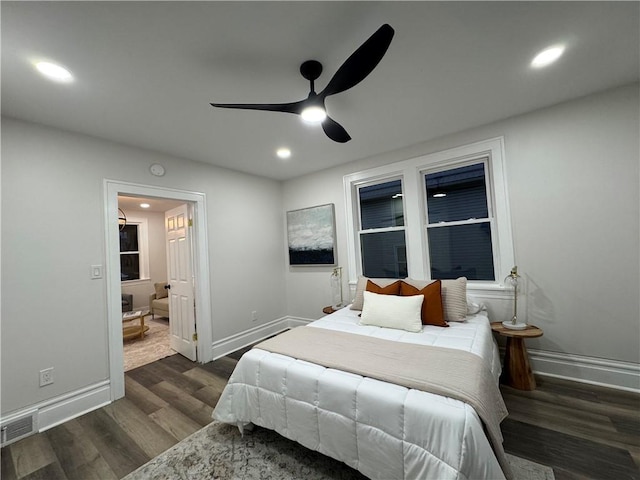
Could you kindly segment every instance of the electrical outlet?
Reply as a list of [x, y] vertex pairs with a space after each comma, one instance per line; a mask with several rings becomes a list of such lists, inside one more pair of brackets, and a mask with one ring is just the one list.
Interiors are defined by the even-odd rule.
[[255, 322], [258, 320], [258, 315], [257, 311], [252, 311], [251, 314], [251, 319], [254, 323]]
[[40, 387], [46, 386], [54, 383], [54, 379], [53, 375], [54, 373], [54, 369], [55, 368], [51, 367], [50, 368], [44, 369], [40, 371]]

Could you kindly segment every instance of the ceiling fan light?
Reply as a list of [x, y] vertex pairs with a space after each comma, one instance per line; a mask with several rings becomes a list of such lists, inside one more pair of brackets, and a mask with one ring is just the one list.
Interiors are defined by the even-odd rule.
[[316, 106], [312, 106], [304, 109], [301, 113], [301, 117], [305, 122], [312, 123], [320, 123], [325, 120], [327, 116], [325, 111], [322, 107]]

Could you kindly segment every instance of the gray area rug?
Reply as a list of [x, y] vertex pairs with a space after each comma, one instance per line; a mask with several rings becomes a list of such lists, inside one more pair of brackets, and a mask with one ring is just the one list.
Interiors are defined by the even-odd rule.
[[[366, 479], [363, 475], [341, 462], [332, 459], [289, 440], [272, 431], [258, 427], [241, 437], [237, 427], [224, 424], [214, 421], [165, 452], [126, 476], [124, 480], [172, 479], [197, 480], [228, 480], [232, 479], [261, 480], [323, 480], [336, 479], [347, 480]], [[508, 455], [516, 480], [554, 480], [554, 474], [551, 468]]]
[[149, 315], [145, 319], [145, 324], [150, 327], [146, 333], [144, 339], [137, 338], [129, 340], [125, 340], [123, 344], [124, 354], [124, 372], [128, 371], [174, 354], [177, 353], [170, 348], [169, 327], [169, 319], [160, 317], [153, 319]]

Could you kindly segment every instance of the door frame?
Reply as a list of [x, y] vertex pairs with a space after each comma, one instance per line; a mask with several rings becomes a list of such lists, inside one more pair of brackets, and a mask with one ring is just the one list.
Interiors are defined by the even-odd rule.
[[195, 287], [195, 312], [198, 335], [197, 354], [198, 362], [205, 363], [213, 359], [212, 315], [210, 292], [210, 276], [207, 231], [206, 198], [204, 193], [104, 179], [104, 203], [106, 246], [106, 266], [105, 271], [108, 330], [109, 373], [111, 401], [124, 397], [125, 392], [124, 381], [124, 360], [122, 336], [121, 301], [121, 280], [119, 276], [120, 266], [118, 214], [118, 198], [119, 194], [175, 199], [193, 205], [193, 227], [192, 238]]

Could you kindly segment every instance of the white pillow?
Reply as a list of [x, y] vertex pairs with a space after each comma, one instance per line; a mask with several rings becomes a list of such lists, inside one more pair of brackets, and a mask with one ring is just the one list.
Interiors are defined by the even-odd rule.
[[364, 291], [363, 293], [364, 299], [362, 312], [360, 322], [361, 325], [372, 325], [381, 327], [405, 330], [411, 332], [420, 332], [422, 329], [421, 312], [424, 295], [404, 296], [387, 295]]
[[484, 310], [486, 310], [484, 303], [476, 303], [471, 299], [467, 296], [467, 314], [470, 315], [474, 315]]

